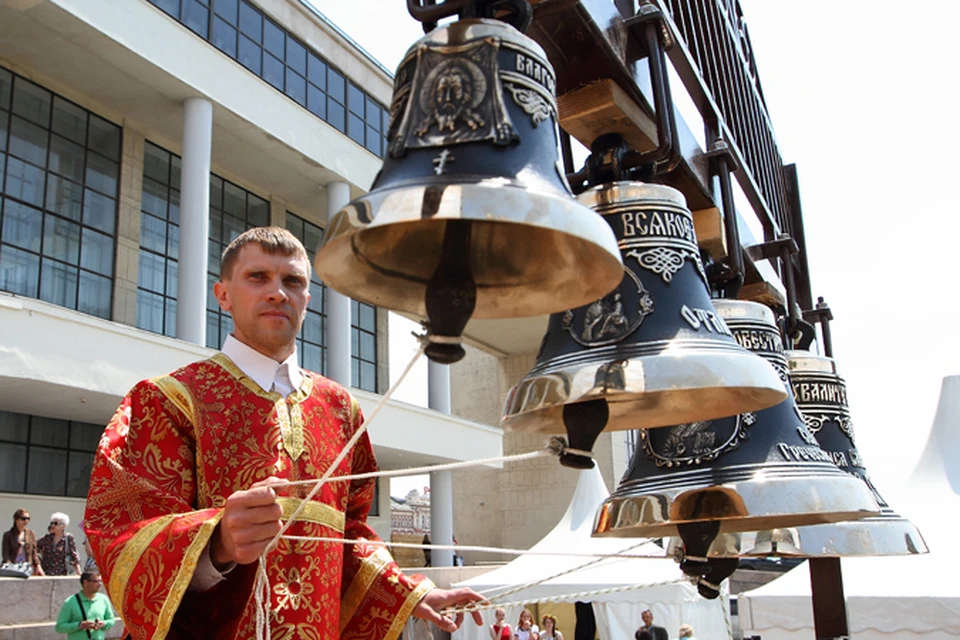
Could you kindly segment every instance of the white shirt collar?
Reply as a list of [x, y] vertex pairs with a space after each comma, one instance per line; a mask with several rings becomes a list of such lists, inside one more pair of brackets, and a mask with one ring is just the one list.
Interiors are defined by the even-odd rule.
[[282, 362], [278, 362], [243, 343], [230, 334], [227, 338], [222, 349], [222, 353], [232, 360], [243, 373], [253, 380], [263, 389], [268, 391], [273, 387], [274, 381], [278, 376], [282, 377], [285, 375], [283, 371], [285, 364], [286, 372], [293, 389], [299, 389], [303, 380], [303, 375], [297, 363], [297, 352], [295, 348], [291, 355]]

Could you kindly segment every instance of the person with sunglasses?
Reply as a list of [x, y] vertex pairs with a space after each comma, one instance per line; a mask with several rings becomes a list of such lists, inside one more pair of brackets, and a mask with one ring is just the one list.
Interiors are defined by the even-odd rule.
[[81, 568], [75, 539], [73, 535], [65, 531], [70, 521], [69, 516], [61, 512], [52, 514], [48, 528], [48, 533], [37, 541], [37, 546], [40, 554], [43, 571], [45, 575], [56, 575], [63, 576], [68, 575], [68, 565], [76, 575], [81, 575]]
[[34, 532], [27, 527], [31, 517], [27, 510], [22, 508], [16, 510], [13, 516], [13, 525], [10, 530], [4, 532], [2, 542], [2, 567], [7, 568], [13, 568], [28, 575], [44, 575], [37, 549], [37, 541]]

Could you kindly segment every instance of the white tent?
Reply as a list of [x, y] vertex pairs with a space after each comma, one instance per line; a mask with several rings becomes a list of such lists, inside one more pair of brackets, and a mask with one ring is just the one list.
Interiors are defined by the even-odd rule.
[[[682, 623], [692, 624], [700, 638], [727, 638], [723, 599], [704, 600], [690, 582], [674, 582], [684, 577], [677, 563], [665, 557], [662, 549], [654, 543], [639, 539], [591, 538], [594, 514], [608, 494], [598, 469], [582, 471], [570, 505], [557, 526], [529, 551], [538, 553], [563, 553], [634, 554], [647, 557], [635, 559], [607, 558], [581, 570], [574, 570], [593, 560], [589, 558], [524, 554], [504, 566], [456, 585], [470, 587], [490, 598], [505, 602], [536, 603], [555, 597], [557, 602], [592, 601], [601, 640], [632, 640], [635, 630], [641, 625], [640, 614], [647, 607], [653, 612], [655, 623], [666, 628], [672, 637]], [[455, 635], [456, 640], [489, 640], [487, 629], [465, 623]], [[507, 608], [507, 619], [511, 624], [518, 618], [521, 605]], [[573, 639], [573, 621], [564, 621], [564, 636]], [[497, 598], [498, 594], [522, 585], [528, 585], [520, 591]], [[484, 611], [484, 621], [488, 625], [494, 621], [493, 611]], [[612, 590], [604, 594], [578, 596], [574, 594], [600, 590]]]
[[[944, 378], [938, 409], [926, 448], [917, 467], [901, 492], [891, 494], [891, 506], [913, 522], [920, 530], [930, 550], [929, 554], [920, 556], [842, 558], [841, 563], [850, 632], [856, 640], [920, 639], [935, 640], [960, 638], [960, 558], [955, 551], [956, 530], [960, 509], [960, 375]], [[739, 622], [745, 636], [756, 634], [767, 640], [811, 640], [814, 636], [809, 571], [805, 563], [772, 582], [739, 597]]]

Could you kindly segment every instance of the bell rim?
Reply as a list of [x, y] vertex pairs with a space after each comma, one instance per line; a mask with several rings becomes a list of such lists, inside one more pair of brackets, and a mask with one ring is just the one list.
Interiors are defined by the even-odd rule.
[[643, 208], [651, 208], [657, 205], [674, 207], [682, 209], [692, 218], [692, 213], [688, 209], [686, 199], [682, 192], [667, 185], [637, 181], [621, 180], [593, 186], [579, 194], [576, 198], [578, 202], [594, 210], [637, 202], [642, 202], [648, 206]]
[[[591, 256], [578, 265], [563, 261], [548, 280], [516, 285], [478, 282], [477, 303], [472, 319], [485, 319], [529, 317], [560, 312], [587, 304], [604, 296], [619, 284], [623, 276], [622, 258], [613, 231], [601, 216], [560, 191], [529, 189], [492, 180], [453, 184], [445, 186], [444, 193], [456, 194], [440, 201], [435, 215], [426, 218], [409, 213], [410, 207], [403, 209], [397, 203], [419, 203], [430, 185], [404, 185], [371, 191], [348, 203], [328, 222], [327, 233], [313, 261], [316, 273], [326, 285], [359, 301], [423, 317], [427, 315], [424, 294], [387, 296], [388, 285], [366, 289], [361, 261], [352, 246], [359, 235], [387, 227], [415, 229], [419, 225], [431, 225], [460, 220], [483, 224], [517, 225], [536, 229], [538, 233], [551, 234], [578, 250], [574, 254]], [[491, 304], [489, 300], [509, 289], [517, 302], [506, 310]], [[404, 284], [418, 291], [425, 288], [426, 279], [404, 278]], [[578, 293], [570, 287], [571, 281], [586, 285], [583, 275], [588, 268], [591, 275], [590, 284]], [[495, 215], [487, 212], [499, 201], [508, 203], [503, 209], [510, 213]], [[518, 199], [525, 207], [512, 208]], [[386, 207], [387, 200], [396, 203]], [[565, 295], [556, 295], [556, 288]], [[549, 289], [554, 295], [543, 293]]]
[[748, 323], [754, 322], [763, 324], [771, 331], [777, 331], [775, 315], [769, 307], [761, 303], [745, 300], [719, 298], [711, 300], [717, 312], [731, 328], [739, 322]]
[[[595, 387], [596, 376], [612, 361], [591, 362], [563, 367], [529, 376], [512, 387], [508, 393], [501, 421], [501, 427], [514, 431], [546, 433], [564, 433], [562, 410], [565, 404], [607, 398], [611, 414], [605, 431], [668, 427], [696, 421], [716, 419], [771, 407], [787, 399], [787, 392], [780, 377], [766, 360], [736, 345], [705, 341], [691, 341], [689, 352], [682, 354], [675, 350], [622, 361], [625, 378], [624, 388], [613, 392]], [[678, 382], [657, 373], [657, 369], [681, 367], [686, 372]], [[725, 397], [736, 403], [737, 407], [720, 416], [714, 407]], [[638, 425], [638, 410], [651, 414], [647, 422]], [[705, 389], [713, 389], [720, 400], [704, 401], [703, 397], [713, 395]], [[677, 408], [667, 411], [662, 406], [662, 401], [671, 401]], [[713, 352], [708, 354], [695, 349], [699, 346], [709, 346]], [[629, 374], [649, 372], [642, 380]], [[549, 391], [555, 392], [551, 398], [544, 395]], [[563, 378], [561, 384], [556, 384], [558, 377]]]
[[[896, 513], [882, 513], [878, 516], [871, 516], [857, 520], [815, 525], [781, 528], [790, 532], [793, 541], [787, 544], [795, 551], [780, 550], [776, 553], [772, 553], [772, 546], [761, 548], [762, 543], [754, 539], [751, 545], [748, 538], [753, 532], [729, 532], [718, 537], [707, 551], [707, 557], [716, 558], [730, 557], [749, 558], [781, 557], [800, 558], [907, 556], [928, 554], [930, 550], [919, 529], [908, 519]], [[678, 538], [671, 538], [668, 548], [675, 548]], [[915, 547], [912, 551], [906, 543], [907, 539]]]
[[835, 359], [822, 355], [800, 350], [788, 350], [784, 353], [787, 359], [791, 377], [798, 376], [820, 374], [824, 374], [839, 378], [839, 375]]
[[[640, 495], [624, 495], [615, 493], [605, 500], [596, 513], [593, 531], [595, 537], [667, 537], [679, 535], [677, 525], [714, 520], [720, 522], [720, 533], [733, 533], [857, 521], [880, 514], [880, 510], [867, 486], [860, 480], [828, 463], [810, 463], [788, 465], [796, 468], [796, 473], [771, 474], [771, 464], [756, 463], [756, 467], [765, 471], [743, 481], [684, 489], [680, 488], [655, 491]], [[734, 494], [748, 514], [710, 518], [672, 519], [670, 513], [681, 498], [692, 500], [707, 490]], [[624, 523], [618, 516], [628, 504], [646, 520]], [[816, 496], [817, 501], [824, 504], [823, 508], [815, 509], [794, 498]], [[792, 496], [787, 489], [802, 482], [803, 493]], [[783, 506], [772, 505], [773, 500]]]

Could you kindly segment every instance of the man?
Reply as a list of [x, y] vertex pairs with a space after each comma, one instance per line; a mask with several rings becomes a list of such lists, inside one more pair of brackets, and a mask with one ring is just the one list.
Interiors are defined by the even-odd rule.
[[669, 640], [668, 634], [665, 628], [659, 626], [653, 625], [653, 613], [648, 609], [641, 612], [641, 617], [643, 625], [638, 631], [638, 635], [640, 630], [647, 630], [653, 640]]
[[[220, 307], [231, 314], [235, 327], [220, 353], [167, 375], [138, 383], [124, 399], [100, 441], [92, 474], [85, 521], [96, 559], [133, 640], [170, 637], [254, 638], [257, 614], [253, 591], [258, 558], [311, 487], [301, 486], [275, 489], [267, 485], [279, 480], [319, 479], [363, 421], [357, 401], [338, 384], [298, 367], [295, 344], [309, 301], [310, 264], [302, 244], [285, 229], [270, 227], [249, 230], [230, 243], [221, 259], [221, 277], [213, 289]], [[483, 599], [470, 589], [440, 590], [424, 577], [402, 575], [386, 549], [377, 545], [282, 540], [268, 556], [270, 624], [274, 638], [395, 640], [410, 615], [433, 622], [448, 632], [458, 628], [462, 615], [453, 620], [437, 613], [443, 607]], [[378, 539], [365, 521], [374, 495], [374, 480], [326, 483], [286, 533], [297, 536], [337, 537], [361, 541]], [[333, 477], [375, 471], [377, 466], [369, 438], [364, 434], [336, 470]]]
[[61, 607], [57, 620], [55, 629], [57, 633], [67, 634], [68, 640], [104, 640], [106, 631], [113, 627], [115, 620], [114, 612], [109, 600], [105, 594], [99, 592], [102, 577], [95, 571], [84, 571], [80, 577], [81, 588], [80, 592], [66, 599]]

